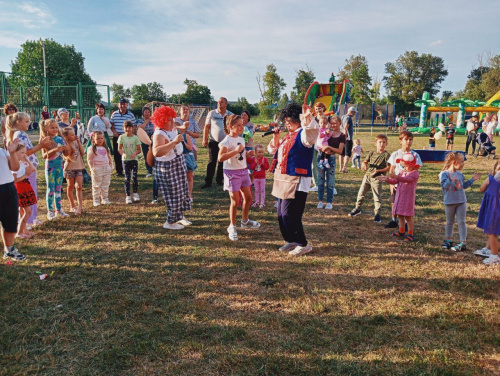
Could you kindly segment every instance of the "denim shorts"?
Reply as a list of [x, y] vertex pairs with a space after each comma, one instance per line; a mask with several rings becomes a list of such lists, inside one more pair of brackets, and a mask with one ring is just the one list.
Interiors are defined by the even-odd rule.
[[187, 153], [189, 154], [184, 154], [184, 156], [187, 168], [187, 171], [195, 171], [197, 168], [198, 167], [196, 161], [195, 162], [195, 157], [193, 153]]

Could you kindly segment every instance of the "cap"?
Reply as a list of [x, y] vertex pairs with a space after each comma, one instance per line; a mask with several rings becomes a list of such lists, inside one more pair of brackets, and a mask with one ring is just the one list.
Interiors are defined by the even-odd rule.
[[405, 153], [402, 158], [397, 159], [396, 162], [397, 163], [404, 163], [404, 164], [409, 166], [418, 167], [416, 157], [411, 153]]
[[119, 103], [129, 103], [128, 99], [124, 98], [120, 98]]
[[350, 112], [354, 112], [356, 113], [357, 111], [355, 107], [351, 106], [352, 107], [349, 107], [347, 112], [349, 113]]
[[473, 112], [472, 114], [473, 118], [475, 115], [477, 117], [478, 116], [478, 112]]
[[63, 114], [64, 112], [68, 113], [69, 111], [65, 108], [60, 108], [59, 110], [58, 108], [57, 115], [60, 116], [62, 112]]

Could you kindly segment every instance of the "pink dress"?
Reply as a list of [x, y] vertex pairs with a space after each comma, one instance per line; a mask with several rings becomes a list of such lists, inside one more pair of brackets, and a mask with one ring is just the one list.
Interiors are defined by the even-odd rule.
[[386, 181], [390, 184], [397, 184], [397, 188], [392, 213], [393, 216], [399, 215], [403, 216], [414, 217], [414, 212], [416, 191], [416, 187], [419, 177], [419, 171], [417, 170], [410, 171], [402, 170], [395, 180], [391, 178]]

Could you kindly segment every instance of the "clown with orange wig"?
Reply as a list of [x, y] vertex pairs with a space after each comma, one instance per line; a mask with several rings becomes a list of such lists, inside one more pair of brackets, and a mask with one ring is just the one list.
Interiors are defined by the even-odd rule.
[[163, 227], [167, 229], [176, 230], [180, 230], [192, 223], [184, 217], [184, 212], [191, 209], [191, 205], [186, 174], [187, 169], [183, 153], [183, 134], [186, 129], [181, 127], [176, 128], [174, 124], [174, 120], [177, 116], [176, 111], [167, 106], [163, 106], [155, 110], [151, 120], [155, 126], [155, 130], [153, 136], [153, 153], [155, 160], [153, 171], [158, 187], [164, 198], [167, 208], [167, 220]]

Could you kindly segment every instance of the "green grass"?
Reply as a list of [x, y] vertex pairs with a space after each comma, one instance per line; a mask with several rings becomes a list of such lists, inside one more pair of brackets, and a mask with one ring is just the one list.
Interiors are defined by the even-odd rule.
[[[140, 204], [125, 206], [122, 180], [113, 177], [111, 191], [113, 206], [92, 208], [90, 187], [84, 187], [84, 215], [45, 223], [36, 230], [35, 240], [20, 240], [16, 244], [29, 260], [13, 265], [0, 264], [0, 375], [432, 375], [496, 375], [500, 374], [499, 268], [483, 266], [470, 252], [457, 254], [441, 250], [445, 219], [438, 177], [441, 165], [424, 165], [417, 190], [416, 244], [403, 244], [389, 236], [391, 232], [372, 221], [372, 196], [368, 197], [361, 216], [349, 218], [362, 177], [360, 170], [337, 175], [334, 211], [316, 210], [317, 195], [311, 192], [304, 218], [306, 233], [315, 251], [302, 258], [293, 258], [276, 250], [282, 243], [270, 194], [271, 176], [268, 181], [268, 206], [263, 210], [252, 210], [251, 217], [263, 222], [260, 230], [239, 230], [239, 242], [231, 242], [227, 236], [229, 198], [217, 187], [200, 191], [207, 159], [206, 149], [201, 149], [196, 181], [194, 209], [186, 215], [194, 225], [179, 232], [168, 232], [161, 228], [165, 220], [165, 206], [150, 206], [152, 183], [140, 161]], [[468, 193], [468, 245], [471, 251], [484, 246], [485, 237], [474, 225], [482, 197], [476, 183]], [[464, 174], [469, 177], [476, 170], [486, 173], [495, 162], [474, 158], [466, 162]], [[366, 151], [374, 149], [369, 129], [358, 134]], [[43, 173], [40, 169], [40, 219], [45, 213]], [[388, 151], [398, 149], [397, 136], [390, 135]], [[52, 278], [40, 282], [37, 272], [55, 272]], [[415, 147], [427, 146], [426, 136], [416, 136]], [[382, 216], [387, 221], [390, 205], [384, 204]], [[457, 148], [463, 148], [465, 138], [459, 136]], [[68, 201], [64, 198], [63, 207], [68, 210]], [[387, 202], [388, 188], [383, 191]]]

